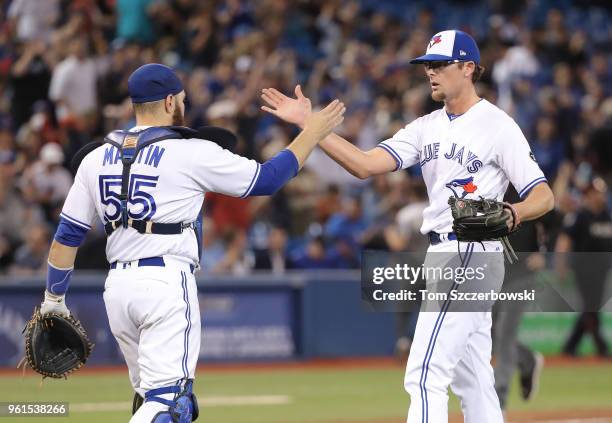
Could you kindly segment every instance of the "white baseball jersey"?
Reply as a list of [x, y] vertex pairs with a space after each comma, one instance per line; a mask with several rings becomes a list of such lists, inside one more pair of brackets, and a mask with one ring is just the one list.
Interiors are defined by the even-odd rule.
[[502, 200], [510, 181], [521, 197], [525, 197], [534, 186], [546, 180], [521, 130], [514, 120], [503, 111], [483, 98], [463, 114], [452, 118], [447, 113], [445, 107], [415, 120], [400, 130], [391, 138], [380, 143], [379, 147], [383, 148], [393, 156], [398, 165], [398, 170], [420, 163], [430, 202], [424, 212], [421, 233], [426, 234], [432, 231], [443, 233], [452, 232], [452, 217], [447, 199], [453, 195], [459, 198], [484, 198]]
[[[197, 218], [204, 200], [204, 194], [211, 191], [234, 196], [248, 196], [261, 166], [257, 162], [232, 153], [213, 142], [199, 139], [168, 139], [150, 145], [143, 149], [131, 167], [128, 196], [129, 217], [163, 223], [194, 222]], [[89, 229], [97, 216], [103, 223], [120, 220], [119, 203], [122, 167], [118, 149], [110, 144], [104, 144], [91, 152], [83, 159], [62, 210], [61, 216], [73, 223]], [[108, 262], [137, 260], [143, 258], [171, 255], [183, 257], [190, 260], [195, 266], [199, 261], [197, 240], [194, 231], [190, 229], [176, 235], [141, 234], [132, 228], [124, 229], [120, 227], [109, 236], [106, 248]], [[131, 130], [138, 131], [147, 128], [139, 125]]]

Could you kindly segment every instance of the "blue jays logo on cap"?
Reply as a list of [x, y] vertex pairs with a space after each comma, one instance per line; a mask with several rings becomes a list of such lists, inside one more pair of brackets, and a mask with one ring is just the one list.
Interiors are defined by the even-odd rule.
[[468, 34], [462, 31], [456, 30], [448, 30], [437, 33], [433, 36], [430, 41], [425, 55], [416, 58], [410, 61], [411, 64], [415, 64], [434, 61], [450, 61], [454, 60], [463, 61], [472, 61], [479, 64], [480, 60], [480, 53], [477, 45], [474, 39]]
[[429, 48], [433, 47], [434, 45], [440, 43], [442, 40], [442, 36], [439, 34], [437, 34], [433, 36], [429, 44]]

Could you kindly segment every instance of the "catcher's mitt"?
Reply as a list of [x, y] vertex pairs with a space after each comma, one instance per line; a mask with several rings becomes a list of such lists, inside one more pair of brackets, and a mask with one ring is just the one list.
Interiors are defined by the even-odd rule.
[[500, 240], [504, 246], [504, 252], [509, 262], [512, 263], [518, 259], [508, 240], [507, 236], [518, 229], [520, 225], [517, 213], [511, 205], [507, 203], [481, 198], [477, 200], [473, 199], [461, 199], [454, 197], [450, 197], [448, 201], [451, 208], [453, 219], [453, 230], [456, 234], [459, 241], [473, 241], [480, 242], [490, 240]]
[[66, 377], [69, 373], [83, 366], [91, 353], [93, 346], [80, 322], [72, 316], [67, 317], [53, 313], [42, 316], [38, 307], [36, 307], [33, 315], [24, 328], [25, 338], [25, 358], [31, 368], [45, 377], [58, 378]]

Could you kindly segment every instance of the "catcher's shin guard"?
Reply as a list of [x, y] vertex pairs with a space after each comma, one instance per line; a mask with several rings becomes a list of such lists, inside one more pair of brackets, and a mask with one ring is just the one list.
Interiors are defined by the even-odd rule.
[[151, 423], [173, 423], [175, 422], [168, 411], [163, 411], [165, 412], [160, 412], [154, 416], [154, 417]]
[[[188, 379], [185, 383], [183, 390], [178, 385], [174, 386], [155, 389], [146, 392], [145, 397], [145, 402], [150, 401], [155, 401], [167, 405], [169, 410], [158, 413], [154, 418], [152, 423], [190, 423], [198, 418], [199, 411], [196, 396], [192, 391], [193, 385], [193, 379]], [[168, 394], [169, 393], [175, 393], [174, 400], [167, 400], [156, 395]]]

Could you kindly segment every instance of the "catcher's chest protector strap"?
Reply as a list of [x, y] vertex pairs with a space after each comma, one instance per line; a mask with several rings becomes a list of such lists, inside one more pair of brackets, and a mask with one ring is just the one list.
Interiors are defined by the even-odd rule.
[[132, 227], [142, 234], [158, 234], [169, 235], [182, 233], [184, 229], [191, 228], [196, 229], [196, 222], [182, 223], [156, 223], [149, 221], [131, 219], [128, 215], [128, 193], [131, 167], [137, 158], [142, 149], [154, 143], [168, 139], [187, 138], [198, 138], [198, 132], [187, 127], [151, 127], [138, 132], [121, 131], [121, 130], [110, 132], [103, 141], [114, 146], [119, 150], [119, 156], [123, 166], [121, 182], [121, 189], [119, 197], [120, 203], [120, 224], [116, 221], [108, 222], [104, 226], [106, 234], [109, 235], [120, 226], [124, 228]]

